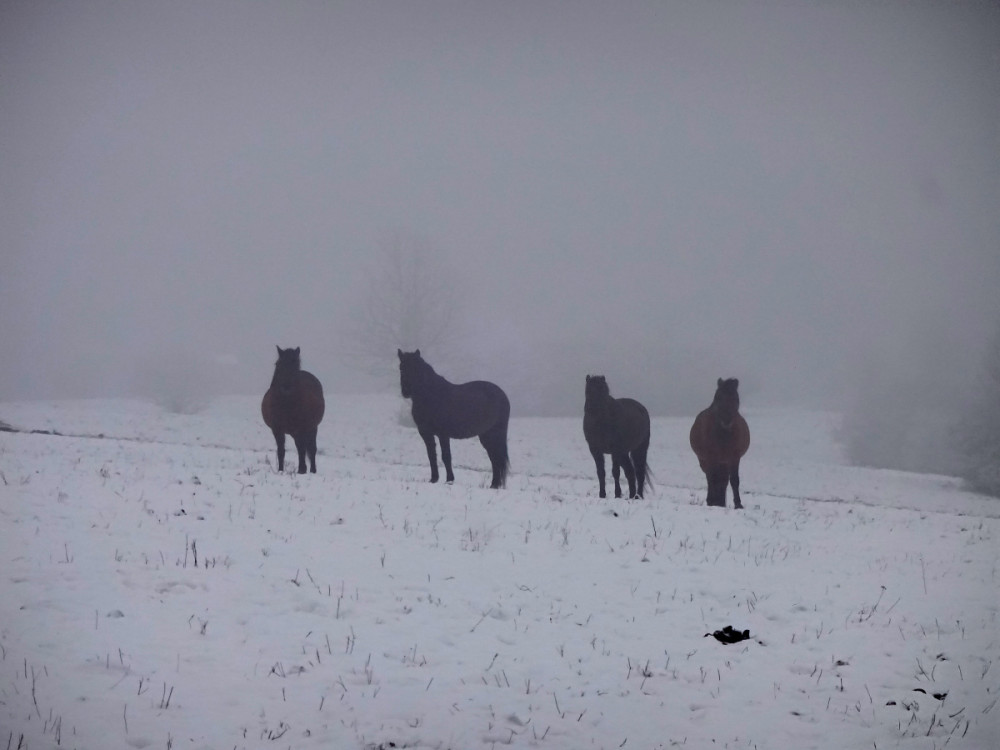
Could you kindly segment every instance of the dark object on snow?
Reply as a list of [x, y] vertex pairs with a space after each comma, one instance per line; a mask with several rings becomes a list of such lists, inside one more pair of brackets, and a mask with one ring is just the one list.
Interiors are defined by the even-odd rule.
[[[946, 692], [940, 692], [936, 693], [932, 693], [931, 696], [940, 701], [942, 701], [947, 697], [948, 693]], [[917, 688], [912, 691], [916, 692], [920, 692], [926, 695], [927, 691], [922, 688]]]
[[439, 438], [447, 483], [454, 482], [450, 444], [450, 439], [464, 439], [478, 436], [489, 457], [492, 468], [492, 488], [497, 489], [505, 485], [509, 464], [507, 437], [510, 408], [508, 397], [500, 387], [489, 381], [475, 381], [454, 385], [440, 375], [421, 357], [419, 349], [409, 354], [398, 349], [402, 397], [412, 399], [412, 417], [425, 444], [431, 469], [431, 483], [438, 482], [439, 476], [434, 438]]
[[743, 508], [739, 494], [739, 465], [741, 457], [747, 452], [750, 441], [750, 433], [746, 421], [739, 413], [738, 379], [732, 378], [724, 380], [720, 377], [712, 404], [698, 414], [691, 428], [689, 438], [691, 447], [698, 457], [699, 463], [707, 478], [708, 487], [707, 506], [725, 507], [727, 484], [732, 484], [734, 508]]
[[595, 462], [599, 484], [599, 497], [606, 498], [604, 454], [611, 454], [616, 498], [621, 498], [620, 472], [623, 468], [628, 482], [630, 499], [642, 498], [647, 478], [647, 464], [646, 460], [650, 439], [650, 421], [647, 409], [633, 398], [612, 398], [605, 376], [586, 375], [583, 429], [585, 438]]
[[292, 435], [298, 454], [298, 474], [306, 474], [306, 454], [310, 460], [310, 472], [316, 473], [317, 430], [325, 412], [325, 403], [321, 383], [314, 375], [301, 369], [300, 348], [282, 350], [277, 346], [278, 357], [270, 387], [263, 397], [261, 411], [265, 423], [272, 431], [276, 442], [279, 472], [283, 471], [285, 450], [285, 434]]
[[713, 633], [706, 633], [705, 637], [712, 636], [722, 643], [727, 644], [736, 643], [750, 638], [749, 630], [738, 631], [733, 629], [732, 626], [727, 626], [721, 630], [714, 631]]

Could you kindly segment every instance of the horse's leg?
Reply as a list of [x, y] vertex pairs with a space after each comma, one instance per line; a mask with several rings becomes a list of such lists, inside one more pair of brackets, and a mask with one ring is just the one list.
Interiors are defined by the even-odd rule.
[[308, 442], [307, 449], [310, 462], [310, 473], [316, 473], [317, 436], [318, 427], [313, 427], [308, 434]]
[[306, 473], [306, 458], [308, 442], [308, 436], [300, 432], [293, 435], [294, 440], [298, 456], [298, 473], [302, 474]]
[[723, 465], [718, 465], [711, 467], [708, 476], [708, 496], [707, 505], [715, 507], [725, 507], [725, 497], [728, 478], [728, 469]]
[[595, 462], [598, 480], [599, 482], [599, 498], [606, 498], [605, 475], [605, 466], [604, 455], [601, 451], [592, 449], [591, 452]]
[[283, 468], [285, 452], [285, 436], [284, 432], [273, 430], [273, 434], [276, 442], [277, 450], [278, 467], [279, 473], [283, 472]]
[[417, 430], [424, 441], [426, 448], [431, 470], [431, 483], [435, 483], [439, 480], [439, 475], [437, 463], [436, 447], [434, 442], [435, 438], [432, 432], [421, 430]]
[[439, 438], [441, 446], [441, 456], [446, 472], [446, 482], [451, 485], [454, 481], [454, 475], [452, 469], [452, 457], [450, 447], [450, 439], [442, 434]]
[[738, 458], [731, 468], [729, 478], [729, 482], [732, 487], [733, 493], [734, 509], [743, 509], [739, 493], [740, 478], [739, 477], [739, 461]]
[[629, 488], [629, 499], [634, 499], [637, 497], [636, 490], [636, 472], [632, 461], [628, 453], [626, 452], [619, 457], [619, 463], [625, 473]]
[[622, 498], [622, 493], [620, 483], [621, 463], [619, 454], [612, 453], [612, 473], [615, 489], [615, 498]]

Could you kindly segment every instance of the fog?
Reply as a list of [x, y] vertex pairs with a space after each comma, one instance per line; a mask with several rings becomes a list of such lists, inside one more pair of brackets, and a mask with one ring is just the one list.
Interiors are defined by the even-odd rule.
[[506, 387], [519, 414], [580, 411], [585, 373], [605, 373], [615, 394], [639, 397], [660, 412], [692, 413], [710, 400], [716, 377], [740, 376], [744, 403], [836, 405], [851, 396], [860, 372], [921, 370], [964, 388], [1000, 322], [1000, 6], [991, 2], [831, 2], [536, 2], [462, 3], [4, 2], [0, 10], [0, 400], [142, 394], [170, 382], [203, 383], [206, 392], [264, 392], [277, 345], [302, 347], [303, 363], [332, 391], [370, 390], [390, 383], [394, 351], [387, 352], [387, 378], [373, 376], [351, 363], [351, 322], [380, 243], [394, 232], [421, 238], [438, 253], [458, 303], [459, 347], [424, 355], [451, 379], [487, 378]]

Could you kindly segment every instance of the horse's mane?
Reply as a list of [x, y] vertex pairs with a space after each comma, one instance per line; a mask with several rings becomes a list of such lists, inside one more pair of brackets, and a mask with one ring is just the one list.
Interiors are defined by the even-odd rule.
[[282, 350], [280, 347], [276, 347], [278, 352], [278, 358], [275, 363], [276, 370], [279, 367], [296, 371], [301, 370], [301, 360], [299, 347]]
[[285, 397], [297, 381], [297, 374], [301, 372], [301, 360], [299, 347], [282, 350], [280, 347], [276, 347], [279, 352], [271, 382], [272, 387], [277, 389], [276, 395]]
[[585, 393], [585, 403], [584, 407], [585, 413], [596, 413], [606, 408], [608, 404], [614, 401], [606, 381], [606, 377], [602, 375], [587, 375]]
[[409, 370], [409, 381], [412, 390], [416, 386], [415, 393], [421, 397], [435, 397], [441, 392], [442, 387], [454, 385], [435, 370], [431, 364], [421, 357], [419, 348], [413, 352], [399, 352], [401, 367]]
[[718, 402], [720, 395], [732, 396], [738, 398], [738, 390], [739, 380], [736, 378], [731, 378], [725, 379], [719, 378], [716, 393], [713, 399], [713, 403]]

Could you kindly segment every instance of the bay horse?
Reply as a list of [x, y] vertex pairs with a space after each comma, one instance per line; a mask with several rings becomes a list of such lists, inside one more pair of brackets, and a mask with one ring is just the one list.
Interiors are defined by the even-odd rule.
[[742, 509], [742, 505], [739, 493], [739, 465], [750, 444], [750, 432], [746, 421], [739, 412], [738, 379], [732, 378], [724, 380], [720, 377], [712, 404], [698, 414], [691, 428], [689, 438], [691, 447], [697, 456], [708, 482], [707, 506], [726, 507], [727, 483], [732, 485], [734, 509]]
[[454, 483], [450, 439], [464, 439], [478, 436], [489, 457], [492, 468], [492, 489], [504, 487], [509, 467], [507, 437], [510, 408], [508, 397], [500, 387], [489, 381], [474, 381], [455, 385], [437, 373], [421, 356], [419, 349], [408, 353], [398, 349], [402, 397], [412, 399], [412, 416], [418, 431], [425, 444], [430, 465], [432, 484], [440, 480], [434, 438], [439, 438], [447, 483]]
[[276, 442], [279, 473], [284, 471], [285, 434], [292, 435], [298, 454], [298, 474], [306, 473], [306, 457], [308, 453], [311, 472], [316, 474], [317, 430], [325, 412], [325, 403], [321, 383], [314, 375], [301, 369], [300, 347], [284, 349], [277, 347], [278, 357], [271, 383], [262, 400], [261, 411], [265, 423], [272, 431]]
[[623, 468], [629, 485], [629, 499], [642, 498], [647, 478], [647, 455], [650, 439], [650, 419], [647, 409], [639, 402], [630, 398], [612, 398], [605, 376], [586, 376], [583, 429], [585, 438], [596, 465], [600, 498], [606, 498], [604, 454], [611, 454], [616, 498], [621, 498], [620, 473]]

